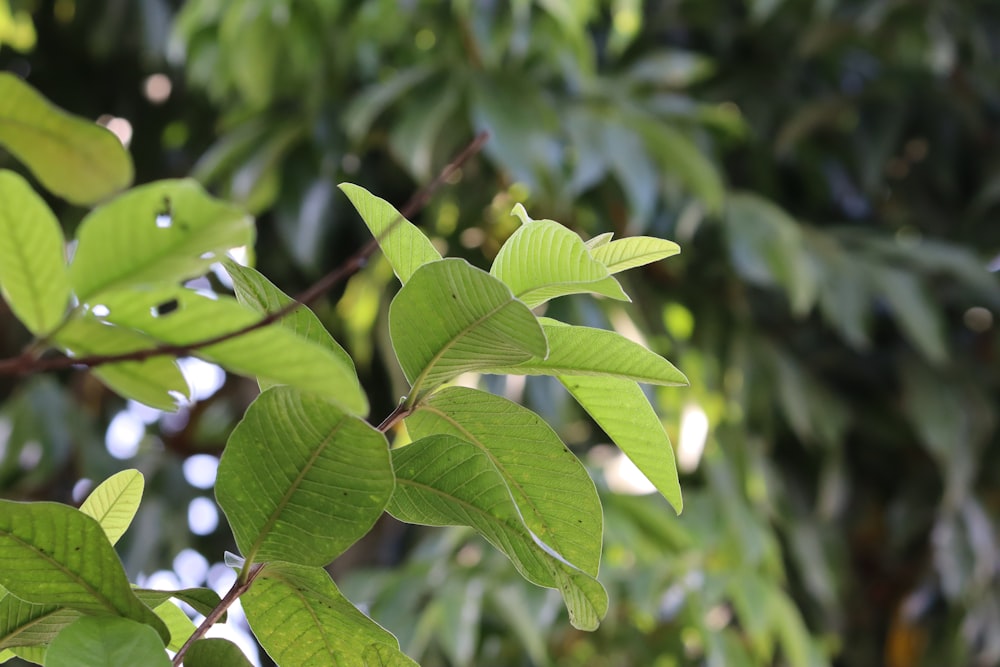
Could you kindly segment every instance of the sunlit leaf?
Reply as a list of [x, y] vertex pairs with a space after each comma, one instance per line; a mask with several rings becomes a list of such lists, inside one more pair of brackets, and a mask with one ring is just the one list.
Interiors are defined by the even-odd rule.
[[0, 663], [5, 662], [16, 657], [27, 662], [40, 665], [44, 665], [45, 657], [47, 646], [33, 646], [23, 647], [12, 647], [14, 648], [0, 650]]
[[442, 259], [440, 253], [435, 249], [426, 235], [406, 219], [388, 202], [371, 194], [361, 187], [348, 183], [343, 183], [338, 186], [348, 197], [366, 224], [402, 283], [406, 283], [417, 269], [424, 264]]
[[475, 445], [487, 456], [509, 489], [524, 522], [534, 534], [568, 561], [585, 572], [597, 576], [601, 553], [603, 520], [600, 501], [593, 483], [584, 467], [540, 417], [527, 409], [496, 395], [460, 387], [450, 387], [433, 394], [405, 422], [411, 438], [418, 439], [441, 433], [453, 435]]
[[75, 204], [92, 204], [129, 185], [133, 177], [132, 159], [114, 134], [90, 121], [70, 115], [54, 106], [12, 73], [0, 72], [0, 144], [27, 166], [43, 185], [52, 192]]
[[[361, 612], [342, 595], [326, 571], [318, 567], [308, 567], [286, 563], [275, 563], [268, 566], [241, 598], [250, 625], [261, 645], [278, 665], [344, 665], [413, 667], [417, 664], [401, 653], [397, 639]], [[386, 650], [368, 651], [371, 644], [383, 645]], [[370, 661], [376, 655], [382, 662]]]
[[530, 220], [520, 204], [515, 207], [515, 212], [525, 222], [507, 241], [496, 256], [490, 272], [509, 286], [514, 295], [530, 307], [534, 307], [556, 297], [570, 294], [591, 292], [628, 302], [628, 297], [603, 264], [594, 258], [580, 237], [569, 229], [552, 220]]
[[610, 377], [578, 376], [565, 375], [558, 378], [576, 400], [671, 504], [679, 514], [683, 505], [672, 446], [657, 415], [639, 386], [633, 381]]
[[80, 612], [50, 604], [35, 604], [26, 602], [8, 593], [0, 599], [0, 648], [42, 645], [48, 644], [61, 630], [80, 617]]
[[635, 236], [600, 244], [596, 247], [591, 248], [591, 256], [605, 265], [609, 272], [613, 274], [670, 257], [680, 252], [680, 247], [674, 242], [653, 237]]
[[[62, 321], [69, 302], [70, 288], [66, 266], [63, 233], [56, 218], [42, 199], [22, 177], [11, 171], [0, 170], [0, 291], [13, 312], [33, 334], [42, 335], [48, 333]], [[0, 72], [0, 89], [5, 75]]]
[[226, 639], [220, 638], [208, 638], [198, 640], [191, 645], [184, 657], [184, 667], [253, 667], [251, 663], [236, 644]]
[[474, 444], [450, 435], [433, 435], [393, 451], [393, 461], [397, 476], [397, 487], [388, 508], [393, 515], [406, 522], [430, 525], [470, 525], [508, 556], [523, 577], [539, 586], [558, 589], [562, 595], [573, 626], [585, 630], [595, 630], [607, 610], [607, 594], [595, 578], [566, 561], [527, 527], [503, 477], [485, 451]]
[[459, 259], [446, 259], [420, 268], [396, 295], [389, 309], [389, 327], [394, 349], [407, 379], [418, 393], [426, 392], [463, 372], [526, 361], [533, 356], [546, 357], [547, 349], [544, 334], [535, 317], [525, 305], [513, 297], [509, 288], [497, 279]]
[[95, 616], [119, 616], [151, 625], [166, 642], [170, 639], [167, 629], [155, 614], [138, 599], [132, 591], [122, 565], [98, 522], [76, 509], [56, 503], [22, 503], [0, 500], [0, 562], [5, 563], [0, 570], [0, 584], [18, 598], [38, 604], [57, 605]]
[[153, 608], [154, 613], [162, 620], [169, 630], [171, 638], [167, 648], [172, 651], [178, 651], [194, 632], [196, 628], [194, 624], [184, 611], [168, 600]]
[[[340, 355], [298, 336], [278, 322], [268, 326], [219, 343], [200, 348], [193, 354], [221, 365], [234, 372], [259, 377], [272, 382], [293, 385], [303, 390], [324, 394], [355, 414], [366, 414], [368, 409], [367, 400], [360, 388], [353, 367], [345, 365]], [[142, 290], [124, 290], [106, 294], [99, 304], [107, 309], [106, 321], [135, 329], [161, 342], [182, 346], [238, 330], [259, 321], [260, 314], [225, 295], [206, 295], [176, 286], [160, 286]]]
[[204, 274], [212, 264], [221, 260], [229, 249], [252, 244], [254, 236], [253, 220], [238, 208], [210, 197], [197, 182], [189, 179], [161, 181], [138, 187], [93, 210], [80, 224], [77, 234], [78, 245], [70, 269], [71, 282], [80, 301], [85, 302], [102, 292], [118, 288], [160, 282], [177, 282]]
[[48, 647], [45, 657], [46, 667], [101, 667], [135, 665], [146, 667], [169, 667], [171, 663], [157, 634], [151, 627], [125, 618], [85, 616], [79, 619], [60, 633]]
[[239, 549], [248, 562], [286, 561], [318, 566], [327, 564], [366, 533], [383, 511], [395, 484], [385, 437], [360, 419], [346, 415], [319, 397], [303, 394], [289, 387], [276, 387], [263, 392], [248, 409], [231, 436], [219, 465], [215, 494], [230, 523]]
[[121, 471], [107, 479], [94, 489], [80, 507], [80, 511], [92, 517], [99, 522], [111, 544], [115, 544], [129, 527], [142, 499], [144, 480], [142, 473], [137, 470], [131, 469]]

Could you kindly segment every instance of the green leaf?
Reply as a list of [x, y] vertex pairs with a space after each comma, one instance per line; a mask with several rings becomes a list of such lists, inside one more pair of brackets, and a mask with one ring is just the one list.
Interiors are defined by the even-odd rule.
[[[64, 239], [61, 227], [50, 209], [22, 177], [12, 171], [0, 170], [0, 291], [14, 313], [33, 334], [43, 336], [55, 328], [63, 319], [70, 299], [70, 288], [65, 259]], [[5, 76], [0, 72], [0, 87]]]
[[889, 303], [894, 318], [899, 325], [904, 335], [927, 360], [935, 364], [944, 364], [949, 357], [941, 317], [932, 300], [921, 283], [912, 273], [884, 266], [871, 266], [872, 279], [880, 295]]
[[191, 645], [184, 657], [184, 667], [253, 667], [251, 663], [236, 644], [223, 638], [208, 638], [198, 640]]
[[[358, 657], [364, 655], [363, 666], [385, 665], [415, 667], [415, 663], [400, 652], [398, 642], [392, 635], [353, 606], [340, 592], [325, 569], [285, 563], [275, 563], [267, 566], [241, 599], [249, 623], [260, 644], [278, 665], [359, 665]], [[394, 658], [378, 662], [372, 661], [374, 657], [387, 653]], [[373, 651], [368, 648], [373, 644], [384, 646], [384, 650]]]
[[[165, 411], [176, 411], [180, 397], [189, 398], [190, 389], [174, 358], [169, 356], [160, 356], [141, 361], [107, 364], [93, 368], [91, 372], [110, 388], [121, 395]], [[111, 355], [154, 348], [158, 344], [155, 340], [133, 330], [115, 326], [88, 313], [71, 319], [54, 335], [54, 342], [70, 356]]]
[[[294, 301], [276, 287], [265, 277], [254, 269], [242, 266], [228, 259], [224, 263], [227, 272], [232, 278], [236, 297], [239, 302], [262, 315], [276, 312]], [[292, 331], [298, 336], [328, 349], [341, 361], [344, 366], [356, 372], [352, 358], [335, 340], [312, 310], [305, 305], [301, 305], [280, 320], [281, 324]], [[266, 382], [261, 385], [262, 390], [271, 385]]]
[[396, 295], [389, 308], [389, 328], [393, 346], [407, 379], [413, 386], [411, 399], [464, 372], [527, 361], [533, 356], [546, 357], [547, 349], [544, 334], [535, 317], [525, 305], [513, 297], [509, 288], [497, 279], [459, 259], [447, 259], [422, 266]]
[[516, 297], [532, 308], [556, 297], [571, 294], [592, 292], [623, 301], [630, 300], [605, 266], [593, 257], [582, 239], [572, 231], [552, 220], [531, 220], [522, 207], [519, 203], [512, 212], [525, 222], [504, 244], [495, 258], [490, 273], [508, 285]]
[[509, 489], [525, 524], [534, 534], [566, 560], [593, 576], [597, 575], [601, 554], [603, 518], [600, 501], [593, 483], [584, 467], [562, 442], [554, 431], [535, 413], [501, 397], [484, 392], [460, 387], [450, 387], [433, 394], [406, 421], [407, 430], [414, 440], [438, 434], [449, 434], [473, 444], [486, 455]]
[[172, 651], [178, 651], [195, 631], [196, 627], [187, 614], [172, 602], [166, 601], [153, 608], [154, 613], [162, 620], [169, 630], [171, 638], [167, 648]]
[[607, 610], [607, 594], [596, 579], [565, 560], [527, 527], [504, 479], [486, 452], [476, 445], [450, 435], [440, 434], [422, 439], [392, 452], [397, 476], [397, 488], [387, 510], [402, 521], [427, 525], [470, 525], [507, 556], [526, 579], [537, 585], [560, 590], [574, 627], [585, 630], [595, 630]]
[[591, 254], [593, 258], [605, 265], [609, 272], [613, 274], [670, 257], [680, 252], [680, 247], [674, 242], [653, 237], [635, 236], [604, 243], [595, 248], [591, 248]]
[[101, 667], [135, 665], [146, 667], [169, 667], [171, 663], [158, 636], [152, 628], [128, 619], [109, 617], [82, 617], [60, 633], [47, 648], [45, 659], [46, 667]]
[[[206, 616], [221, 603], [219, 595], [213, 590], [206, 588], [189, 588], [170, 591], [163, 591], [148, 589], [133, 589], [136, 595], [143, 603], [152, 608], [156, 608], [171, 598], [179, 600], [188, 604], [197, 612]], [[224, 623], [228, 617], [225, 612], [218, 621]]]
[[151, 625], [166, 642], [170, 639], [167, 629], [155, 614], [138, 599], [132, 591], [122, 565], [98, 522], [76, 509], [56, 503], [22, 503], [0, 500], [0, 563], [0, 584], [19, 599], [39, 604], [56, 605], [97, 616], [119, 616]]
[[94, 489], [80, 507], [80, 511], [92, 517], [99, 522], [109, 541], [114, 546], [132, 522], [142, 498], [144, 482], [142, 473], [134, 469], [127, 469], [119, 472], [104, 481]]
[[67, 114], [53, 105], [13, 74], [0, 71], [0, 144], [27, 166], [47, 189], [75, 204], [92, 204], [129, 185], [133, 177], [132, 159], [114, 134], [88, 120]]
[[396, 71], [385, 81], [376, 83], [353, 95], [350, 102], [341, 114], [342, 123], [348, 135], [355, 141], [361, 141], [367, 134], [372, 124], [383, 111], [416, 86], [424, 83], [429, 76], [435, 73], [437, 67], [427, 64], [420, 64], [413, 67]]
[[642, 138], [647, 150], [665, 172], [675, 177], [703, 202], [709, 212], [717, 213], [722, 210], [726, 197], [725, 188], [719, 171], [693, 141], [682, 133], [658, 120], [634, 116], [628, 122]]
[[360, 419], [346, 415], [321, 398], [303, 394], [289, 387], [275, 387], [264, 392], [252, 403], [230, 437], [218, 469], [216, 496], [232, 527], [237, 544], [248, 563], [278, 560], [318, 566], [327, 564], [366, 533], [381, 514], [393, 490], [394, 480], [385, 437]]
[[422, 231], [407, 220], [388, 202], [371, 194], [361, 187], [347, 183], [343, 183], [338, 186], [348, 197], [372, 233], [400, 281], [405, 284], [419, 266], [441, 259], [441, 255]]
[[57, 605], [45, 604], [35, 604], [23, 601], [9, 593], [0, 598], [0, 648], [43, 645], [48, 644], [64, 628], [79, 618], [80, 613]]
[[669, 386], [684, 386], [689, 384], [687, 378], [667, 360], [613, 331], [579, 326], [572, 326], [546, 318], [539, 318], [549, 344], [549, 356], [543, 359], [537, 357], [519, 364], [480, 371], [486, 373], [525, 375], [587, 375], [616, 377], [645, 383]]
[[682, 511], [683, 504], [672, 447], [660, 421], [642, 390], [634, 381], [608, 377], [578, 376], [559, 376], [560, 381], [586, 411], [671, 504], [678, 513]]
[[612, 239], [615, 233], [611, 232], [606, 232], [592, 238], [585, 242], [586, 247], [591, 251], [592, 257], [594, 254], [594, 250], [608, 244]]
[[47, 646], [32, 646], [28, 647], [15, 647], [0, 651], [0, 662], [5, 662], [15, 657], [19, 658], [24, 661], [40, 665], [44, 665], [45, 657]]
[[[353, 413], [366, 414], [368, 409], [367, 399], [361, 390], [352, 365], [346, 367], [340, 356], [323, 347], [302, 338], [280, 324], [276, 323], [222, 342], [197, 349], [193, 354], [221, 365], [234, 372], [262, 378], [273, 383], [287, 384], [329, 397]], [[260, 314], [227, 296], [202, 294], [176, 286], [160, 286], [142, 290], [125, 290], [106, 294], [100, 303], [108, 310], [106, 321], [135, 329], [163, 343], [182, 346], [238, 330], [259, 321]]]
[[252, 244], [254, 236], [253, 220], [238, 208], [210, 197], [196, 181], [186, 179], [161, 181], [134, 188], [95, 210], [83, 219], [77, 233], [78, 245], [70, 269], [71, 282], [80, 301], [87, 302], [102, 292], [125, 287], [160, 282], [178, 282], [204, 274], [211, 264], [220, 261], [229, 249]]

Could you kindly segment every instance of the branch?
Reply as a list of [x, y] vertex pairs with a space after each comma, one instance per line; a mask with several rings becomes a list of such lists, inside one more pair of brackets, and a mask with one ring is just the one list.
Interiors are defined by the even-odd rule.
[[270, 312], [254, 323], [224, 334], [182, 345], [160, 345], [152, 348], [111, 355], [93, 355], [78, 357], [57, 357], [40, 360], [32, 350], [18, 356], [0, 360], [0, 375], [22, 375], [76, 367], [91, 367], [120, 362], [136, 362], [159, 356], [184, 356], [203, 348], [241, 336], [274, 323], [300, 307], [313, 301], [363, 268], [371, 256], [379, 248], [379, 242], [393, 231], [396, 225], [423, 209], [429, 199], [472, 157], [479, 152], [489, 136], [485, 131], [479, 133], [453, 160], [444, 167], [433, 181], [416, 192], [400, 211], [399, 215], [380, 237], [371, 240], [345, 262], [318, 280], [290, 303], [277, 311]]

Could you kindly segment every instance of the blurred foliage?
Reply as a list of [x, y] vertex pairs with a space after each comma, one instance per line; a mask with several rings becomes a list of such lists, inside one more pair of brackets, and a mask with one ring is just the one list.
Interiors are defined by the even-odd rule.
[[[38, 42], [29, 56], [0, 50], [0, 66], [20, 72], [55, 102], [79, 114], [127, 116], [136, 128], [132, 146], [139, 180], [188, 172], [262, 216], [259, 265], [291, 293], [356, 249], [365, 233], [334, 185], [348, 178], [401, 203], [480, 128], [493, 133], [486, 154], [432, 201], [418, 221], [452, 252], [484, 266], [516, 226], [506, 215], [515, 201], [588, 235], [644, 233], [677, 240], [684, 254], [629, 278], [638, 316], [571, 298], [550, 305], [559, 315], [637, 333], [688, 375], [692, 388], [654, 393], [682, 460], [700, 414], [710, 423], [704, 456], [690, 458], [684, 515], [675, 519], [663, 501], [605, 491], [607, 557], [601, 574], [612, 595], [612, 614], [593, 636], [572, 631], [552, 596], [518, 582], [510, 564], [463, 531], [412, 532], [387, 522], [335, 567], [350, 596], [400, 637], [403, 647], [426, 665], [1000, 665], [999, 499], [989, 473], [997, 464], [996, 268], [1000, 267], [1000, 164], [995, 160], [1000, 103], [1000, 5], [986, 0], [671, 0], [542, 0], [422, 2], [415, 0], [211, 0], [80, 3], [60, 0], [33, 5]], [[118, 464], [102, 449], [102, 430], [122, 406], [85, 374], [0, 384], [0, 472], [4, 496], [67, 499], [76, 479], [103, 477]], [[134, 462], [148, 478], [147, 503], [123, 544], [130, 573], [164, 568], [187, 545], [215, 560], [231, 537], [161, 530], [184, 522], [177, 509], [202, 492], [181, 481], [180, 461], [197, 452], [216, 452], [254, 390], [232, 377], [217, 394], [150, 428]], [[399, 396], [399, 371], [384, 364], [383, 323], [392, 271], [375, 261], [317, 311], [355, 356], [376, 413], [390, 410]], [[483, 380], [563, 425], [562, 438], [589, 454], [599, 481], [614, 477], [603, 436], [545, 379], [505, 385]], [[158, 105], [142, 94], [147, 75], [165, 70], [174, 85], [169, 99]], [[7, 357], [27, 338], [3, 310], [0, 343]], [[70, 227], [79, 214], [67, 207], [62, 216]]]

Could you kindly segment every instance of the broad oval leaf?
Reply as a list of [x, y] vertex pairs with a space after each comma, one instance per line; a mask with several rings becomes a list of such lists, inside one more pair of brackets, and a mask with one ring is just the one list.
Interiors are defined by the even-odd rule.
[[575, 376], [566, 375], [558, 378], [576, 400], [670, 503], [678, 514], [682, 510], [683, 504], [673, 449], [660, 421], [642, 390], [634, 381], [611, 377]]
[[218, 468], [216, 496], [232, 527], [238, 547], [248, 562], [286, 561], [317, 566], [327, 564], [367, 532], [382, 513], [395, 484], [385, 436], [361, 420], [345, 414], [320, 397], [300, 393], [289, 387], [275, 387], [264, 392], [252, 403], [230, 437]]
[[642, 346], [612, 331], [587, 327], [569, 325], [546, 318], [539, 318], [549, 344], [549, 355], [546, 359], [534, 358], [516, 365], [481, 371], [500, 374], [549, 375], [587, 375], [615, 377], [644, 383], [671, 386], [685, 386], [689, 383], [686, 377], [670, 362]]
[[178, 282], [204, 274], [212, 264], [221, 260], [227, 251], [235, 247], [253, 244], [254, 221], [239, 208], [209, 196], [195, 180], [185, 179], [159, 181], [135, 188], [94, 210], [81, 222], [77, 235], [78, 245], [70, 269], [70, 278], [78, 298], [82, 303], [107, 290], [159, 282]]
[[[260, 644], [278, 665], [359, 665], [371, 667], [382, 664], [397, 667], [416, 667], [416, 663], [403, 654], [395, 637], [361, 612], [344, 597], [324, 569], [284, 563], [273, 563], [264, 569], [241, 599], [249, 623]], [[392, 656], [391, 661], [379, 663], [358, 658], [372, 654]], [[370, 651], [371, 644], [377, 644], [385, 650]]]
[[[190, 389], [175, 359], [167, 355], [144, 360], [106, 364], [94, 368], [90, 371], [107, 386], [119, 394], [158, 409], [171, 412], [177, 410], [179, 397], [189, 398]], [[110, 355], [150, 349], [158, 345], [155, 340], [136, 331], [122, 327], [115, 326], [88, 313], [72, 318], [55, 333], [54, 342], [65, 352], [71, 356]]]
[[226, 639], [220, 638], [207, 638], [198, 640], [191, 645], [184, 657], [184, 667], [254, 667], [236, 644]]
[[[368, 409], [367, 398], [361, 389], [352, 365], [348, 366], [333, 352], [298, 336], [287, 328], [276, 323], [225, 341], [197, 349], [193, 354], [221, 365], [234, 372], [262, 378], [273, 383], [287, 384], [328, 397], [353, 413], [366, 414]], [[228, 296], [203, 294], [177, 286], [162, 286], [141, 290], [125, 290], [106, 294], [99, 305], [108, 322], [137, 330], [162, 343], [182, 346], [238, 330], [259, 321], [260, 315]]]
[[592, 575], [597, 575], [601, 555], [603, 514], [596, 489], [586, 469], [545, 422], [535, 413], [504, 398], [484, 392], [461, 387], [449, 387], [433, 394], [406, 421], [407, 430], [414, 440], [438, 434], [453, 435], [475, 445], [488, 457], [508, 488], [527, 527], [546, 544], [575, 566]]
[[93, 204], [130, 185], [133, 177], [132, 158], [114, 134], [88, 120], [70, 115], [54, 106], [27, 84], [11, 73], [0, 72], [0, 144], [26, 165], [47, 189], [75, 204]]
[[459, 259], [447, 259], [422, 266], [395, 296], [389, 311], [389, 326], [393, 347], [408, 381], [412, 383], [414, 394], [418, 396], [464, 372], [526, 361], [532, 357], [546, 357], [547, 351], [545, 336], [536, 318], [524, 304], [514, 298], [509, 288], [497, 279]]
[[420, 266], [441, 259], [441, 255], [422, 231], [403, 217], [393, 206], [386, 201], [373, 195], [363, 188], [349, 183], [343, 183], [338, 186], [348, 197], [372, 233], [400, 281], [405, 284]]
[[22, 503], [0, 500], [0, 561], [5, 564], [0, 570], [0, 585], [19, 598], [33, 603], [62, 606], [94, 616], [121, 616], [152, 626], [166, 643], [170, 634], [160, 619], [136, 597], [131, 588], [121, 563], [97, 521], [76, 509], [56, 503]]
[[553, 220], [530, 220], [520, 203], [513, 210], [525, 223], [506, 241], [495, 258], [490, 273], [508, 285], [516, 297], [532, 308], [559, 296], [590, 292], [625, 301], [630, 300], [605, 266], [593, 257], [583, 240], [576, 234]]
[[109, 617], [85, 617], [79, 619], [60, 633], [48, 647], [45, 657], [46, 667], [101, 667], [135, 665], [146, 667], [169, 667], [171, 663], [156, 632], [147, 626], [128, 619]]
[[99, 522], [111, 544], [116, 544], [129, 526], [138, 508], [143, 494], [144, 480], [142, 473], [134, 469], [128, 469], [112, 475], [94, 489], [80, 507], [80, 511], [92, 517]]
[[590, 249], [593, 258], [605, 265], [611, 274], [638, 267], [679, 254], [681, 248], [674, 242], [654, 237], [640, 236], [635, 236], [612, 241], [608, 243], [602, 243]]
[[0, 599], [0, 648], [46, 645], [64, 628], [80, 617], [80, 612], [50, 604], [37, 604], [26, 602], [8, 593]]
[[397, 478], [397, 488], [387, 510], [402, 521], [427, 525], [469, 525], [504, 553], [527, 580], [540, 586], [558, 589], [562, 595], [573, 626], [584, 630], [595, 630], [608, 609], [607, 593], [595, 578], [568, 562], [541, 540], [527, 527], [504, 479], [487, 454], [476, 445], [451, 435], [440, 434], [424, 438], [392, 452]]
[[[63, 320], [70, 299], [70, 287], [65, 258], [65, 243], [61, 227], [46, 203], [34, 191], [24, 178], [11, 171], [0, 170], [0, 291], [14, 313], [33, 334], [43, 336], [51, 331]], [[0, 83], [4, 75], [0, 72]]]

